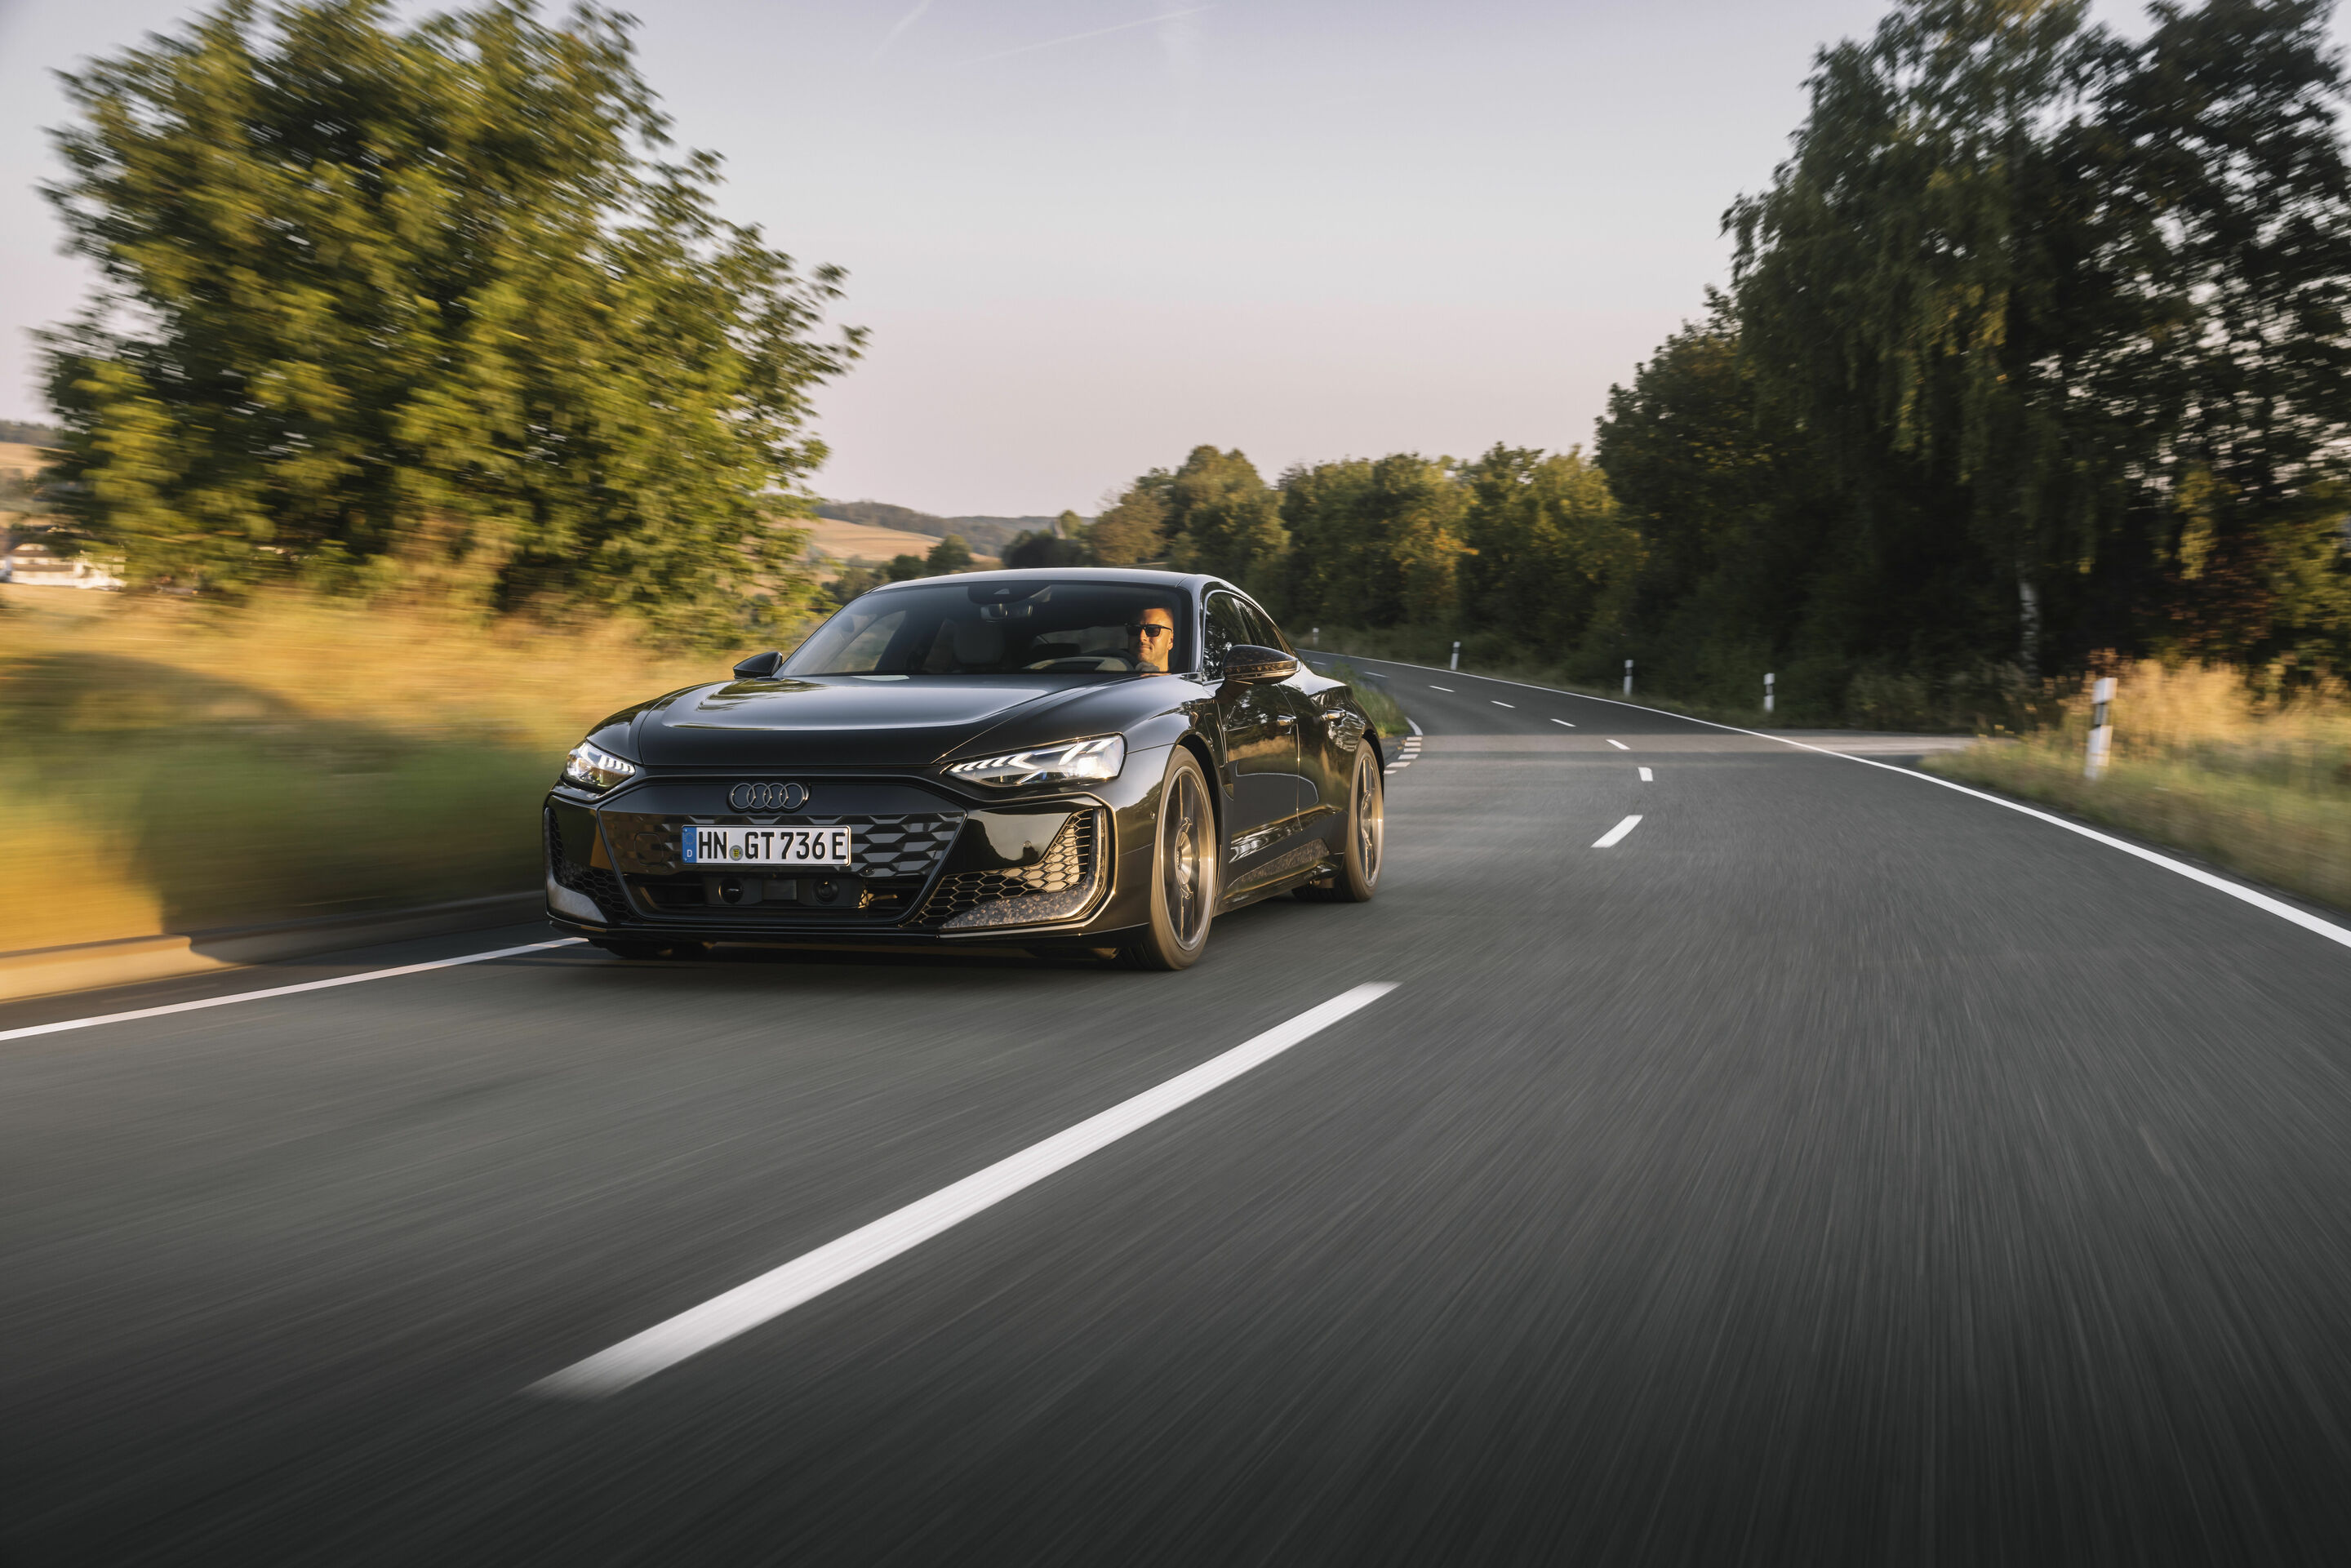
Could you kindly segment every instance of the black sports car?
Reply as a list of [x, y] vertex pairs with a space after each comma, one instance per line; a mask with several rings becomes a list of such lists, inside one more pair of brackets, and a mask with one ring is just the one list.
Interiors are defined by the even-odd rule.
[[1383, 852], [1382, 741], [1350, 687], [1304, 668], [1269, 616], [1244, 593], [1214, 577], [1088, 569], [978, 573], [893, 584], [862, 596], [825, 622], [789, 659], [770, 652], [743, 661], [731, 682], [685, 688], [613, 714], [574, 748], [544, 808], [548, 909], [556, 926], [627, 956], [653, 956], [720, 942], [807, 944], [967, 943], [1089, 949], [1149, 968], [1185, 968], [1200, 955], [1215, 914], [1280, 893], [1356, 902], [1374, 896]]

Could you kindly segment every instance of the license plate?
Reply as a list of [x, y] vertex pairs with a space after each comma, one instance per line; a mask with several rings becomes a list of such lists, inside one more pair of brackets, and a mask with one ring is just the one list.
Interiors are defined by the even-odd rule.
[[699, 866], [733, 865], [847, 867], [853, 863], [853, 829], [844, 826], [798, 828], [707, 827], [688, 824], [681, 833], [684, 863]]

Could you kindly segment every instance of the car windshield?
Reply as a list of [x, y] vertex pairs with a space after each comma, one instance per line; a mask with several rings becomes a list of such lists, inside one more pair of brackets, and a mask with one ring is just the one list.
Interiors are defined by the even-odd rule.
[[1191, 628], [1178, 593], [1138, 586], [1050, 581], [966, 582], [952, 580], [875, 591], [852, 602], [820, 626], [782, 667], [785, 675], [923, 675], [1027, 673], [1124, 674], [1188, 671], [1195, 667]]

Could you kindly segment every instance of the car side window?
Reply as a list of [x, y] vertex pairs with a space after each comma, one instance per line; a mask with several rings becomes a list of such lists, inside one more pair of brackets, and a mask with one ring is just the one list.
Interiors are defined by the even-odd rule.
[[1258, 645], [1286, 653], [1291, 651], [1280, 631], [1261, 610], [1253, 605], [1244, 604], [1241, 607], [1250, 630], [1249, 641]]
[[1233, 645], [1249, 643], [1253, 637], [1241, 602], [1229, 593], [1217, 592], [1208, 597], [1206, 612], [1206, 644], [1203, 668], [1209, 675], [1221, 677], [1226, 667], [1228, 652]]

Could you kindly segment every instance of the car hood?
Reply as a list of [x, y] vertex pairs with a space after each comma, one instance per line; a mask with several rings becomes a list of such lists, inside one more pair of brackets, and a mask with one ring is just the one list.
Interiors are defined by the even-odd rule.
[[637, 715], [632, 740], [638, 759], [651, 766], [775, 767], [785, 766], [918, 767], [948, 756], [1014, 716], [1053, 707], [1099, 685], [1060, 677], [933, 677], [896, 680], [835, 677], [739, 681], [684, 690], [647, 705]]

